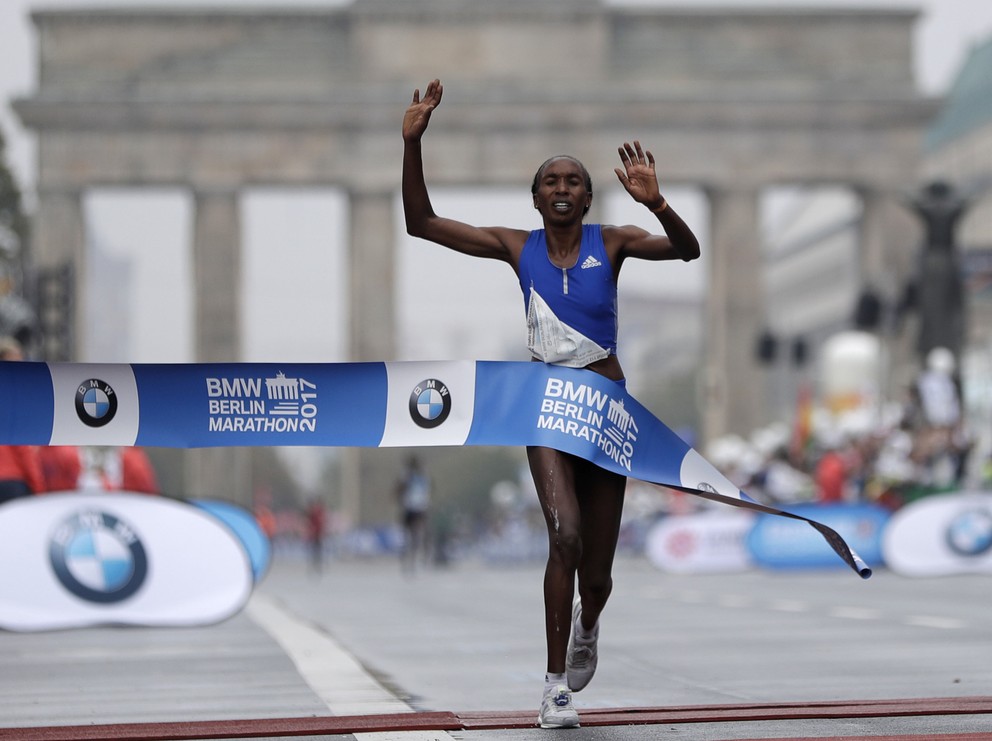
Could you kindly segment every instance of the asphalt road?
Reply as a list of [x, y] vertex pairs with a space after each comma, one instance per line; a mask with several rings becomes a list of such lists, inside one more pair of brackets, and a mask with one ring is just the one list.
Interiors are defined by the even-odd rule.
[[[686, 723], [675, 713], [643, 726], [609, 722], [572, 731], [548, 731], [514, 726], [514, 721], [536, 716], [544, 674], [542, 564], [494, 567], [472, 562], [405, 575], [394, 560], [330, 561], [318, 575], [299, 559], [278, 555], [245, 611], [220, 625], [187, 629], [104, 628], [31, 634], [0, 633], [0, 740], [28, 738], [28, 730], [118, 724], [134, 738], [151, 738], [184, 724], [257, 720], [252, 736], [259, 738], [266, 719], [319, 719], [331, 716], [381, 717], [417, 711], [491, 719], [477, 728], [348, 734], [344, 737], [387, 739], [545, 739], [567, 733], [570, 739], [720, 739], [910, 735], [922, 738], [992, 731], [989, 578], [980, 576], [906, 580], [880, 569], [866, 582], [848, 570], [692, 576], [664, 574], [640, 558], [617, 562], [614, 594], [601, 622], [600, 669], [590, 686], [574, 697], [580, 715], [632, 709], [713, 708], [714, 720], [700, 711]], [[797, 718], [796, 708], [835, 703], [847, 706], [894, 699], [920, 712]], [[979, 702], [982, 712], [925, 712], [934, 697]], [[782, 708], [744, 721], [736, 710], [747, 707]], [[328, 729], [309, 735], [297, 724], [295, 738], [333, 738]], [[287, 737], [288, 721], [265, 738]]]
[[[981, 650], [989, 647], [992, 594], [987, 577], [909, 580], [881, 571], [865, 582], [849, 571], [691, 576], [667, 576], [639, 558], [617, 564], [615, 591], [601, 624], [601, 665], [594, 682], [575, 699], [590, 708], [724, 702], [857, 699], [985, 694], [992, 685], [992, 670]], [[276, 568], [259, 592], [319, 626], [401, 689], [417, 709], [504, 709], [533, 706], [542, 688], [544, 661], [542, 565], [501, 569], [467, 565], [405, 577], [390, 563], [331, 564], [320, 579], [300, 569]]]

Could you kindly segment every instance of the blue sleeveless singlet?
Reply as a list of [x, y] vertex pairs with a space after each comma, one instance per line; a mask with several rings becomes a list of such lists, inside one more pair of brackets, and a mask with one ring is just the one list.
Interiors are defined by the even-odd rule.
[[548, 256], [545, 229], [531, 231], [521, 253], [518, 271], [526, 312], [530, 309], [532, 291], [536, 292], [552, 311], [558, 320], [598, 345], [610, 354], [616, 354], [617, 342], [617, 289], [612, 267], [607, 257], [600, 224], [583, 225], [579, 255], [574, 266], [565, 269], [554, 265]]

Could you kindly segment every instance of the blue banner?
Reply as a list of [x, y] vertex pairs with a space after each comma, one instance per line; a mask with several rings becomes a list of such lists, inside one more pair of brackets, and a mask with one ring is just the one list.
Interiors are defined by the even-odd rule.
[[241, 543], [249, 559], [255, 584], [259, 583], [267, 572], [272, 560], [272, 546], [269, 538], [262, 529], [253, 513], [242, 507], [222, 500], [204, 499], [192, 499], [187, 502], [209, 513], [231, 530]]
[[[799, 522], [763, 515], [756, 520], [746, 537], [746, 543], [755, 564], [767, 568], [778, 569], [829, 568], [838, 563], [820, 538]], [[881, 547], [882, 536], [890, 517], [890, 511], [877, 505], [865, 503], [833, 503], [829, 504], [803, 503], [790, 507], [790, 512], [815, 518], [820, 522], [847, 533], [847, 539], [867, 563], [877, 566], [883, 563]]]
[[611, 471], [733, 505], [803, 521], [815, 528], [848, 565], [866, 579], [872, 571], [834, 530], [810, 519], [759, 503], [748, 497], [617, 384], [591, 371], [530, 362], [449, 361], [312, 364], [84, 364], [0, 363], [0, 444], [125, 445], [176, 447], [249, 446], [327, 446], [366, 447], [483, 445], [490, 446], [545, 446], [572, 453]]

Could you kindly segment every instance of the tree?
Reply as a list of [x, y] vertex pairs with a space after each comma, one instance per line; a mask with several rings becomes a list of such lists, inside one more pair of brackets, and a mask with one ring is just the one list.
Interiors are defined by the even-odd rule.
[[6, 162], [6, 143], [1, 129], [0, 131], [0, 258], [5, 264], [17, 261], [22, 268], [24, 248], [27, 244], [29, 221], [23, 210], [21, 192], [11, 171]]
[[34, 311], [22, 295], [24, 288], [26, 250], [28, 239], [29, 221], [23, 209], [21, 192], [6, 161], [4, 136], [0, 130], [0, 335], [13, 336], [26, 346], [29, 342], [36, 324]]

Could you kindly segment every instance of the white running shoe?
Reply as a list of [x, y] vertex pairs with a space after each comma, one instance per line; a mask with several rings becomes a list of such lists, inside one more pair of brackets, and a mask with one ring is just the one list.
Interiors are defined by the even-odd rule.
[[586, 687], [594, 676], [598, 662], [597, 646], [599, 626], [597, 625], [592, 639], [587, 641], [578, 639], [577, 632], [580, 628], [581, 606], [580, 601], [576, 601], [573, 607], [572, 624], [566, 658], [566, 669], [568, 685], [572, 691], [577, 692]]
[[572, 703], [571, 691], [564, 685], [557, 685], [546, 691], [541, 706], [538, 718], [538, 723], [541, 728], [570, 728], [579, 726], [579, 717]]

